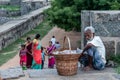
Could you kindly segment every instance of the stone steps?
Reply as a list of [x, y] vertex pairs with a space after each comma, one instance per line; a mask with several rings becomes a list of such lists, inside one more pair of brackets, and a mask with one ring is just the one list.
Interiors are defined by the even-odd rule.
[[22, 70], [20, 67], [15, 67], [17, 68], [13, 68], [5, 70], [1, 70], [0, 73], [2, 78], [9, 80], [120, 80], [120, 76], [119, 78], [120, 74], [119, 76], [117, 73], [116, 74], [113, 68], [107, 68], [104, 70], [100, 71], [96, 70], [89, 71], [85, 72], [87, 71], [82, 71], [81, 68], [79, 68], [77, 74], [72, 76], [62, 76], [58, 75], [57, 70], [55, 69], [50, 69], [34, 70], [30, 69], [23, 71]]

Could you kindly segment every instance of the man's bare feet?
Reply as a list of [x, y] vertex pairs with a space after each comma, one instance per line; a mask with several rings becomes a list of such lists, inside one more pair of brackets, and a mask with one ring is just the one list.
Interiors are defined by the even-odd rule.
[[84, 71], [88, 71], [93, 70], [93, 68], [89, 66], [87, 66], [83, 68]]

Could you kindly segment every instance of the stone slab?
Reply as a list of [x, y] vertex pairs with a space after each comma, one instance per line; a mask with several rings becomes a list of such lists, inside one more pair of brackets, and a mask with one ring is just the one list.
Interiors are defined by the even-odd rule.
[[69, 76], [61, 76], [57, 74], [57, 70], [55, 69], [51, 69], [37, 70], [27, 70], [26, 73], [28, 73], [29, 77], [28, 80], [49, 80], [47, 79], [52, 80], [118, 80], [112, 75], [115, 75], [116, 74], [114, 70], [112, 69], [114, 68], [106, 68], [105, 70], [101, 71], [99, 71], [95, 70], [86, 72], [79, 69], [77, 75]]
[[0, 70], [0, 74], [3, 80], [4, 79], [13, 79], [18, 78], [26, 75], [24, 73], [22, 69], [23, 68], [17, 67], [17, 68], [13, 68], [5, 70]]

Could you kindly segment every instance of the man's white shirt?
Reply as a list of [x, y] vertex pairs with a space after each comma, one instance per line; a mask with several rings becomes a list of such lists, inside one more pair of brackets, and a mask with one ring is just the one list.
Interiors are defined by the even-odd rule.
[[54, 45], [56, 41], [56, 39], [55, 38], [51, 38], [52, 44]]
[[98, 36], [94, 36], [93, 40], [87, 42], [87, 44], [91, 43], [92, 44], [96, 47], [98, 51], [100, 56], [101, 56], [103, 62], [106, 63], [106, 60], [105, 55], [106, 57], [105, 51], [105, 47], [100, 37]]

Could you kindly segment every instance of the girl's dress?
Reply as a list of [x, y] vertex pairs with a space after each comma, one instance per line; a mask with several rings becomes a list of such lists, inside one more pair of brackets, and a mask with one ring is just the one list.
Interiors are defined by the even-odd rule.
[[20, 65], [23, 66], [21, 67], [26, 66], [27, 59], [26, 52], [27, 54], [27, 50], [26, 49], [22, 50], [21, 48], [19, 55], [20, 55]]
[[35, 40], [34, 38], [32, 47], [33, 55], [33, 60], [32, 65], [32, 69], [41, 69], [42, 60], [41, 51], [41, 47], [38, 40], [36, 38]]

